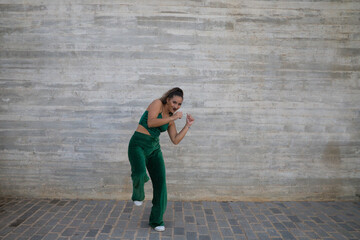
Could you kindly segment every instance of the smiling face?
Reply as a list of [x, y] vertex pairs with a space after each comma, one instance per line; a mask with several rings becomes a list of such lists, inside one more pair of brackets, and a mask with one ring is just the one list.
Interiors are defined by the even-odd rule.
[[173, 96], [172, 98], [168, 98], [167, 100], [166, 107], [171, 114], [173, 114], [180, 108], [182, 104], [183, 98], [179, 96]]

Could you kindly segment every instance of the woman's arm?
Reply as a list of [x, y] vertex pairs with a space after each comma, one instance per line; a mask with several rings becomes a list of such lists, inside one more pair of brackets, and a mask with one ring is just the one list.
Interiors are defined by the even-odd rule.
[[184, 138], [190, 127], [193, 123], [194, 121], [193, 117], [189, 114], [188, 114], [186, 119], [186, 123], [183, 129], [178, 133], [177, 132], [176, 127], [174, 121], [172, 121], [169, 123], [168, 132], [170, 138], [172, 142], [176, 145], [180, 143], [183, 138]]
[[182, 117], [182, 113], [180, 112], [175, 113], [173, 116], [159, 119], [157, 118], [159, 114], [162, 110], [162, 102], [158, 99], [152, 102], [147, 109], [148, 113], [148, 127], [158, 127], [166, 124]]

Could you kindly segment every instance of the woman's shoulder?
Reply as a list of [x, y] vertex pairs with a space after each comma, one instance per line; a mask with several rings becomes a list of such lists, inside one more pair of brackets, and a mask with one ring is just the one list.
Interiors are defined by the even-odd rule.
[[148, 106], [147, 111], [152, 111], [160, 113], [162, 108], [162, 103], [160, 99], [157, 99], [155, 100]]
[[150, 104], [155, 104], [161, 106], [162, 104], [161, 100], [160, 99], [156, 99]]

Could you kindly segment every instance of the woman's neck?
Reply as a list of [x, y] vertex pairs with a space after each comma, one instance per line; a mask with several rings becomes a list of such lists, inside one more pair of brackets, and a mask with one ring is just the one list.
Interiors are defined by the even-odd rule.
[[171, 115], [169, 113], [169, 109], [166, 107], [168, 106], [163, 104], [162, 107], [162, 113], [163, 117], [165, 113], [166, 117], [167, 116]]

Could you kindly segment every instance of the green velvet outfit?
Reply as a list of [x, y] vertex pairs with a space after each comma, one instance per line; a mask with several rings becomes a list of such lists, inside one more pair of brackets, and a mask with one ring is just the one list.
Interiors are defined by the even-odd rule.
[[[132, 201], [143, 201], [145, 198], [144, 185], [149, 179], [145, 169], [147, 169], [151, 179], [153, 187], [153, 194], [152, 207], [149, 222], [150, 227], [164, 226], [163, 215], [165, 212], [167, 205], [167, 200], [166, 177], [164, 161], [159, 142], [159, 137], [160, 133], [166, 131], [168, 124], [154, 128], [149, 128], [147, 124], [148, 112], [146, 111], [141, 118], [139, 123], [147, 129], [151, 135], [144, 134], [139, 132], [135, 132], [130, 140], [128, 148], [128, 156], [131, 167], [131, 176], [133, 184], [133, 188]], [[162, 118], [161, 112], [157, 118]]]

